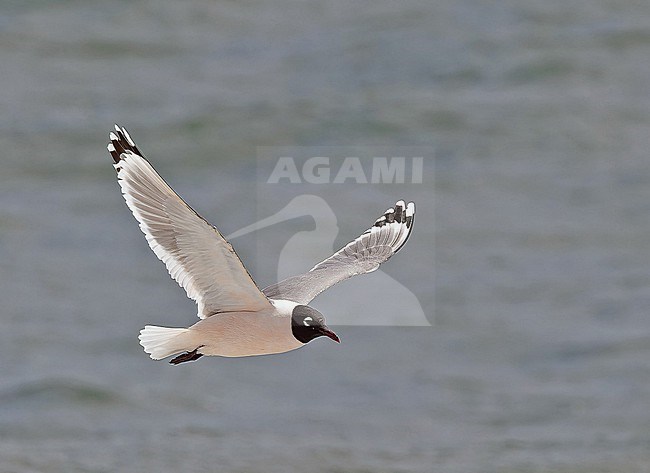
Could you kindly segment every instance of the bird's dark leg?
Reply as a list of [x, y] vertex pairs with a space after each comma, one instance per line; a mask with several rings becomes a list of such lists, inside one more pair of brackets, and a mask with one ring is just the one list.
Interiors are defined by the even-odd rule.
[[176, 365], [185, 362], [194, 361], [202, 357], [203, 354], [198, 353], [198, 349], [202, 347], [197, 347], [194, 351], [188, 352], [182, 354], [172, 359], [169, 363]]

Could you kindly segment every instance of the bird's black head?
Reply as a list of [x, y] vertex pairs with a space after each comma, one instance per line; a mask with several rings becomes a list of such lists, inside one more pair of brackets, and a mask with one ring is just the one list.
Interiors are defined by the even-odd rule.
[[315, 338], [322, 336], [326, 336], [335, 341], [340, 343], [338, 336], [326, 326], [324, 318], [322, 314], [316, 310], [306, 305], [298, 305], [293, 309], [292, 316], [292, 332], [294, 337], [299, 341], [303, 343], [307, 343]]

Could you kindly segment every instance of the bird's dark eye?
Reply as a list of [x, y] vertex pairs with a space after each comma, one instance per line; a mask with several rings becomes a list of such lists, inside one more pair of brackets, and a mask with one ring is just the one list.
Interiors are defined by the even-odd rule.
[[312, 322], [313, 322], [313, 318], [309, 316], [303, 319], [303, 324], [306, 326], [311, 326]]

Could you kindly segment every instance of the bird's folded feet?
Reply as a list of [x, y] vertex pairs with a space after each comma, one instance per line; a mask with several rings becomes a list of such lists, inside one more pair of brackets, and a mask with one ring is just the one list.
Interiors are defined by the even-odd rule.
[[176, 365], [185, 362], [194, 361], [202, 357], [204, 354], [198, 353], [198, 349], [202, 347], [197, 347], [196, 349], [190, 352], [186, 352], [172, 359], [169, 363]]

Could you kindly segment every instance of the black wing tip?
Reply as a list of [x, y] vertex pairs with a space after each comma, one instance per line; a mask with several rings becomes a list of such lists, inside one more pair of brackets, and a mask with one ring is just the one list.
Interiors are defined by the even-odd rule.
[[398, 200], [392, 208], [387, 209], [385, 213], [374, 223], [373, 227], [382, 227], [389, 224], [395, 223], [403, 225], [406, 228], [400, 231], [405, 233], [405, 237], [398, 246], [393, 248], [393, 253], [395, 253], [401, 249], [407, 242], [411, 235], [414, 221], [415, 211], [415, 202], [410, 201], [407, 205], [404, 200]]
[[407, 205], [403, 199], [396, 202], [394, 207], [387, 209], [385, 213], [378, 219], [376, 221], [373, 226], [380, 227], [394, 222], [407, 225], [406, 226], [409, 231], [412, 226], [415, 214], [415, 203], [411, 201]]
[[126, 155], [130, 152], [142, 156], [143, 155], [125, 128], [115, 124], [114, 127], [114, 131], [109, 132], [110, 143], [106, 146], [115, 164], [118, 164], [122, 160], [124, 155]]

